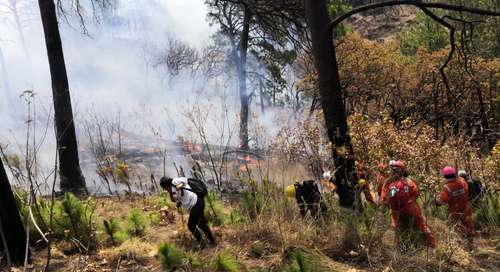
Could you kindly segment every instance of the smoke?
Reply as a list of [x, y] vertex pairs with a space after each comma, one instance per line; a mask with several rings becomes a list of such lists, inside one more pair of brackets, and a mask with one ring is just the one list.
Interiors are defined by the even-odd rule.
[[[169, 79], [164, 70], [151, 67], [158, 53], [168, 43], [170, 36], [183, 41], [199, 51], [209, 44], [211, 36], [217, 30], [207, 23], [204, 0], [159, 0], [145, 1], [121, 0], [111, 9], [102, 11], [99, 22], [95, 22], [91, 9], [87, 6], [86, 21], [87, 35], [83, 34], [78, 18], [69, 12], [65, 19], [59, 18], [61, 34], [79, 144], [83, 150], [86, 141], [82, 125], [90, 110], [110, 120], [120, 114], [123, 129], [150, 139], [173, 140], [180, 136], [186, 136], [191, 123], [184, 113], [196, 107], [209, 109], [208, 113], [214, 116], [207, 124], [208, 137], [216, 143], [218, 139], [218, 116], [227, 115], [233, 126], [237, 126], [237, 114], [239, 113], [239, 102], [234, 81], [225, 82], [225, 86], [214, 84], [205, 87], [202, 94], [194, 86], [192, 76], [182, 73], [173, 80]], [[26, 45], [21, 44], [20, 31], [13, 22], [13, 16], [4, 6], [0, 5], [0, 12], [5, 12], [4, 20], [0, 21], [0, 122], [2, 126], [0, 133], [0, 143], [9, 144], [8, 152], [23, 153], [24, 149], [28, 119], [33, 119], [30, 126], [37, 143], [43, 142], [38, 153], [38, 161], [46, 170], [54, 167], [55, 145], [52, 118], [51, 84], [41, 21], [37, 4], [25, 5], [30, 0], [16, 0], [20, 4], [19, 17], [23, 20], [22, 28]], [[258, 114], [265, 124], [275, 130], [276, 125], [271, 121], [275, 111], [269, 110], [264, 115]], [[28, 117], [28, 104], [20, 95], [27, 90], [33, 91], [36, 96], [30, 100], [30, 114]], [[229, 144], [237, 144], [237, 127], [233, 139]], [[233, 91], [224, 96], [220, 95], [221, 89]], [[9, 0], [0, 0], [0, 4], [4, 4]], [[22, 49], [26, 46], [28, 54]]]

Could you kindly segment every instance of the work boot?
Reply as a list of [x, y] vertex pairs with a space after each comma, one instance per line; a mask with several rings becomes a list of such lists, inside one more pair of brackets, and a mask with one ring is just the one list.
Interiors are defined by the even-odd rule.
[[208, 245], [211, 247], [216, 247], [217, 246], [217, 242], [214, 240], [212, 240], [208, 242]]
[[197, 248], [200, 250], [202, 250], [206, 248], [207, 246], [207, 242], [206, 244], [205, 240], [200, 240], [202, 241], [196, 241], [198, 242], [197, 244]]

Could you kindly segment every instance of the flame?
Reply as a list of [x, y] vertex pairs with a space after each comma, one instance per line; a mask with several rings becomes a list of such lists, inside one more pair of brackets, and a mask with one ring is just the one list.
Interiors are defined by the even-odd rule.
[[191, 154], [197, 154], [202, 152], [203, 150], [203, 145], [199, 144], [186, 140], [182, 142], [183, 148], [183, 149], [186, 153]]

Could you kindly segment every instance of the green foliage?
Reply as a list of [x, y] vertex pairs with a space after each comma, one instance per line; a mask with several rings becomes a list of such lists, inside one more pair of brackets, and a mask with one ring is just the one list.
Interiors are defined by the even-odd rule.
[[301, 250], [297, 249], [292, 252], [290, 259], [290, 264], [284, 267], [283, 271], [288, 272], [309, 272], [316, 271], [315, 269], [315, 265], [314, 261], [309, 254], [307, 254]]
[[136, 236], [136, 237], [144, 235], [147, 228], [147, 221], [142, 211], [138, 209], [133, 209], [129, 214], [127, 218], [127, 224], [126, 229], [127, 233], [131, 236]]
[[274, 203], [275, 209], [279, 211], [285, 218], [294, 218], [299, 214], [298, 210], [298, 206], [295, 198], [286, 197], [284, 193], [280, 193], [282, 194], [278, 194], [279, 198], [274, 198]]
[[290, 50], [274, 42], [270, 42], [266, 40], [261, 40], [255, 49], [251, 49], [250, 53], [258, 59], [265, 69], [269, 79], [264, 81], [263, 90], [266, 96], [270, 97], [277, 94], [287, 95], [283, 91], [287, 85], [286, 72], [285, 74], [283, 68], [287, 65], [291, 65], [297, 56], [296, 50]]
[[[49, 222], [50, 214], [50, 203], [47, 203], [43, 198], [39, 198], [36, 202], [32, 204], [32, 208], [33, 216], [35, 220], [40, 228], [42, 232], [47, 233], [49, 228], [48, 226]], [[21, 190], [14, 190], [14, 196], [16, 203], [18, 209], [24, 226], [26, 226], [27, 221], [32, 224], [29, 213], [28, 200], [28, 192]], [[32, 226], [29, 231], [30, 233], [30, 240], [33, 242], [39, 241], [42, 238], [39, 232]]]
[[162, 207], [167, 207], [167, 208], [175, 210], [176, 208], [176, 204], [171, 201], [169, 196], [167, 192], [163, 191], [161, 192], [148, 197], [146, 202], [150, 205], [161, 208]]
[[[331, 18], [334, 18], [351, 10], [351, 6], [347, 4], [346, 4], [344, 0], [333, 0], [329, 1], [329, 13]], [[348, 31], [347, 27], [343, 24], [340, 24], [335, 28], [334, 33], [334, 37], [337, 38], [344, 36]]]
[[[94, 249], [97, 244], [93, 220], [95, 207], [94, 203], [90, 201], [85, 202], [80, 200], [71, 193], [67, 193], [62, 200], [55, 200], [53, 210], [52, 236], [56, 239], [69, 241], [77, 250], [86, 252], [89, 250]], [[38, 198], [31, 208], [34, 218], [43, 233], [49, 233], [50, 217], [50, 209], [51, 203], [46, 201], [42, 198]], [[15, 191], [15, 197], [17, 205], [24, 225], [28, 222], [32, 224], [29, 213], [28, 200], [28, 193], [24, 191]], [[39, 241], [42, 238], [40, 234], [34, 227], [30, 227], [30, 237], [33, 242]]]
[[[493, 57], [498, 58], [500, 55], [500, 18], [493, 16], [482, 16], [466, 13], [460, 13], [454, 12], [452, 16], [465, 21], [480, 21], [480, 23], [474, 23], [473, 29], [467, 26], [467, 31], [469, 37], [466, 42], [469, 49], [473, 49], [473, 51], [484, 57]], [[466, 0], [447, 0], [446, 2], [459, 5], [489, 10], [498, 10], [499, 3], [498, 0], [476, 0], [472, 1]], [[460, 24], [458, 24], [459, 31], [461, 28]]]
[[237, 209], [233, 209], [230, 211], [229, 218], [229, 222], [233, 225], [239, 225], [244, 223], [248, 221], [246, 217]]
[[289, 252], [285, 261], [282, 271], [289, 272], [305, 272], [328, 271], [337, 271], [338, 269], [330, 263], [331, 259], [327, 256], [317, 250], [311, 250], [304, 248], [296, 248]]
[[250, 219], [254, 219], [264, 213], [270, 210], [269, 204], [272, 200], [272, 196], [276, 193], [281, 192], [277, 188], [277, 184], [273, 182], [268, 179], [264, 178], [262, 181], [262, 186], [259, 186], [255, 180], [251, 179], [242, 179], [241, 182], [248, 185], [249, 191], [244, 192], [242, 200], [240, 203], [240, 209], [243, 214]]
[[181, 250], [180, 250], [171, 243], [165, 243], [161, 245], [160, 246], [158, 250], [158, 257], [162, 266], [166, 269], [173, 270], [177, 269], [181, 267], [183, 263], [183, 254]]
[[419, 203], [423, 209], [429, 211], [430, 215], [434, 217], [438, 218], [442, 220], [447, 220], [448, 214], [445, 206], [439, 206], [435, 205], [436, 193], [433, 191], [423, 191], [420, 198], [416, 201], [422, 202], [423, 203]]
[[266, 197], [261, 193], [257, 191], [254, 191], [250, 192], [246, 192], [243, 194], [243, 198], [241, 204], [242, 210], [250, 219], [254, 219], [260, 215], [264, 210], [267, 206]]
[[250, 267], [249, 272], [266, 272], [271, 271], [270, 269], [260, 268], [251, 268]]
[[201, 268], [203, 265], [202, 259], [201, 258], [197, 252], [192, 251], [188, 251], [185, 255], [184, 258], [185, 262], [188, 267], [192, 269], [195, 268]]
[[488, 190], [485, 195], [480, 204], [478, 209], [475, 209], [473, 213], [473, 221], [479, 225], [500, 226], [500, 198], [498, 194], [492, 191]]
[[373, 219], [377, 211], [375, 207], [370, 204], [368, 204], [364, 206], [362, 213], [359, 218], [358, 231], [359, 235], [369, 235], [372, 231], [374, 226], [374, 222]]
[[223, 250], [217, 254], [214, 260], [214, 269], [215, 271], [236, 272], [240, 271], [239, 263], [237, 261], [228, 250]]
[[104, 230], [108, 237], [110, 242], [114, 245], [118, 245], [122, 243], [126, 238], [126, 233], [121, 230], [121, 226], [119, 220], [115, 218], [111, 218], [107, 220], [103, 220], [103, 224]]
[[89, 250], [95, 248], [97, 242], [93, 225], [93, 220], [95, 205], [91, 202], [84, 203], [71, 193], [66, 193], [63, 200], [55, 204], [54, 225], [54, 232], [56, 237], [63, 238], [70, 241], [80, 250], [88, 251]]
[[426, 48], [430, 52], [437, 51], [445, 47], [449, 44], [449, 37], [448, 30], [421, 12], [420, 11], [412, 22], [410, 28], [405, 32], [399, 34], [398, 37], [402, 54], [407, 55], [414, 55], [420, 47]]
[[160, 223], [161, 219], [159, 213], [155, 211], [152, 211], [147, 213], [149, 224], [152, 226], [156, 226]]
[[214, 192], [209, 192], [206, 197], [205, 200], [205, 208], [204, 212], [206, 219], [207, 217], [208, 222], [215, 226], [220, 226], [224, 224], [226, 220], [225, 220], [227, 216], [224, 211], [223, 208], [223, 203], [219, 196]]
[[334, 194], [323, 194], [323, 202], [326, 207], [328, 212], [326, 220], [331, 220], [336, 221], [337, 219], [338, 221], [341, 216], [341, 211], [339, 211], [338, 201]]

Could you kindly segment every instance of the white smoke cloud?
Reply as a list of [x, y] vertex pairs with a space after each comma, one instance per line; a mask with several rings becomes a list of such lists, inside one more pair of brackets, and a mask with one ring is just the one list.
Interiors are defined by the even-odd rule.
[[[93, 21], [87, 8], [87, 27], [90, 35], [83, 35], [77, 19], [73, 16], [68, 16], [69, 24], [60, 19], [60, 27], [74, 113], [77, 121], [85, 116], [86, 110], [91, 107], [101, 114], [113, 118], [119, 111], [122, 115], [125, 129], [151, 137], [153, 133], [152, 127], [162, 130], [166, 137], [172, 139], [186, 132], [187, 123], [183, 113], [201, 99], [193, 89], [189, 77], [180, 77], [174, 84], [170, 84], [165, 73], [151, 67], [152, 48], [157, 48], [166, 44], [169, 36], [173, 36], [200, 50], [209, 43], [211, 35], [217, 30], [206, 22], [207, 11], [203, 0], [151, 0], [145, 1], [121, 0], [115, 9], [106, 12], [98, 25]], [[41, 139], [47, 118], [51, 118], [51, 83], [42, 26], [36, 0], [17, 0], [21, 2], [30, 2], [20, 12], [29, 58], [24, 52], [19, 36], [19, 31], [12, 22], [12, 15], [4, 12], [4, 20], [0, 20], [0, 45], [4, 58], [6, 78], [0, 73], [0, 121], [2, 125], [0, 131], [0, 143], [11, 143], [11, 147], [17, 145], [22, 145], [26, 130], [26, 104], [18, 97], [24, 90], [33, 90], [36, 94], [37, 111], [39, 118], [37, 135]], [[39, 155], [42, 166], [50, 169], [54, 161], [55, 147], [53, 130], [50, 126], [48, 134]], [[236, 91], [228, 95], [229, 111], [230, 119], [237, 123], [236, 115], [239, 111], [239, 100]], [[211, 112], [216, 116], [223, 114], [220, 99], [212, 98], [201, 103], [206, 107], [211, 107]], [[272, 122], [272, 111], [267, 111], [263, 118], [270, 127], [276, 126]], [[7, 79], [11, 90], [10, 98], [2, 82]], [[209, 130], [209, 136], [217, 138], [215, 127]], [[84, 138], [81, 127], [77, 122], [80, 138]], [[237, 130], [231, 144], [237, 144]], [[22, 148], [14, 148], [13, 152], [20, 153]], [[207, 94], [214, 93], [220, 90], [207, 90]], [[0, 6], [0, 13], [7, 11]], [[79, 138], [80, 145], [84, 142]], [[5, 3], [9, 0], [0, 0]]]
[[[60, 18], [60, 28], [75, 114], [78, 114], [78, 110], [92, 105], [99, 109], [119, 108], [124, 112], [136, 110], [144, 104], [151, 107], [167, 105], [177, 93], [167, 90], [164, 75], [150, 68], [146, 62], [148, 52], [144, 52], [147, 44], [163, 44], [169, 35], [173, 35], [179, 39], [201, 47], [206, 44], [214, 30], [206, 23], [206, 9], [202, 0], [130, 1], [119, 1], [116, 9], [105, 17], [99, 25], [93, 24], [92, 18], [86, 18], [90, 36], [83, 35], [75, 18], [69, 17], [70, 26]], [[0, 25], [0, 47], [3, 53], [8, 82], [12, 93], [10, 95], [19, 104], [14, 108], [21, 112], [24, 107], [16, 97], [25, 90], [34, 90], [39, 100], [49, 104], [51, 96], [51, 85], [42, 26], [35, 1], [31, 1], [33, 10], [20, 10], [20, 15], [30, 14], [29, 20], [23, 26], [30, 59], [26, 58], [20, 42], [18, 31], [11, 20], [4, 20]], [[14, 125], [11, 119], [13, 106], [8, 99], [5, 88], [0, 83], [2, 106], [0, 110], [2, 124]], [[0, 77], [1, 81], [7, 80]], [[22, 115], [19, 111], [16, 115]]]
[[[77, 20], [72, 16], [68, 16], [69, 24], [59, 17], [60, 28], [75, 118], [82, 116], [86, 109], [91, 106], [104, 115], [114, 114], [119, 111], [123, 113], [143, 113], [145, 121], [161, 126], [161, 112], [164, 107], [179, 107], [179, 93], [186, 90], [168, 90], [164, 75], [148, 66], [146, 59], [149, 53], [145, 50], [149, 44], [164, 44], [170, 34], [200, 48], [208, 43], [210, 36], [214, 31], [206, 22], [206, 9], [202, 0], [127, 1], [123, 0], [113, 11], [106, 13], [99, 24], [95, 24], [87, 10], [87, 25], [89, 36], [83, 35]], [[31, 5], [23, 5], [18, 15], [23, 21], [23, 30], [29, 57], [24, 52], [12, 14], [4, 6], [0, 6], [1, 19], [0, 24], [0, 47], [2, 51], [5, 77], [0, 72], [0, 121], [2, 125], [0, 132], [0, 142], [10, 144], [9, 150], [16, 153], [22, 153], [22, 146], [26, 130], [25, 125], [27, 106], [18, 96], [25, 90], [33, 90], [36, 94], [36, 101], [39, 117], [49, 118], [49, 112], [42, 111], [42, 107], [51, 110], [51, 83], [42, 26], [36, 1], [28, 0], [18, 0], [19, 4], [30, 1]], [[54, 132], [49, 128], [46, 143], [40, 151], [41, 160], [49, 168], [54, 155]], [[10, 87], [10, 94], [6, 89], [5, 79]], [[41, 131], [45, 124], [41, 121], [38, 125]], [[0, 4], [6, 4], [9, 0], [1, 0]], [[147, 117], [145, 108], [151, 113]], [[142, 127], [144, 133], [149, 133]]]

